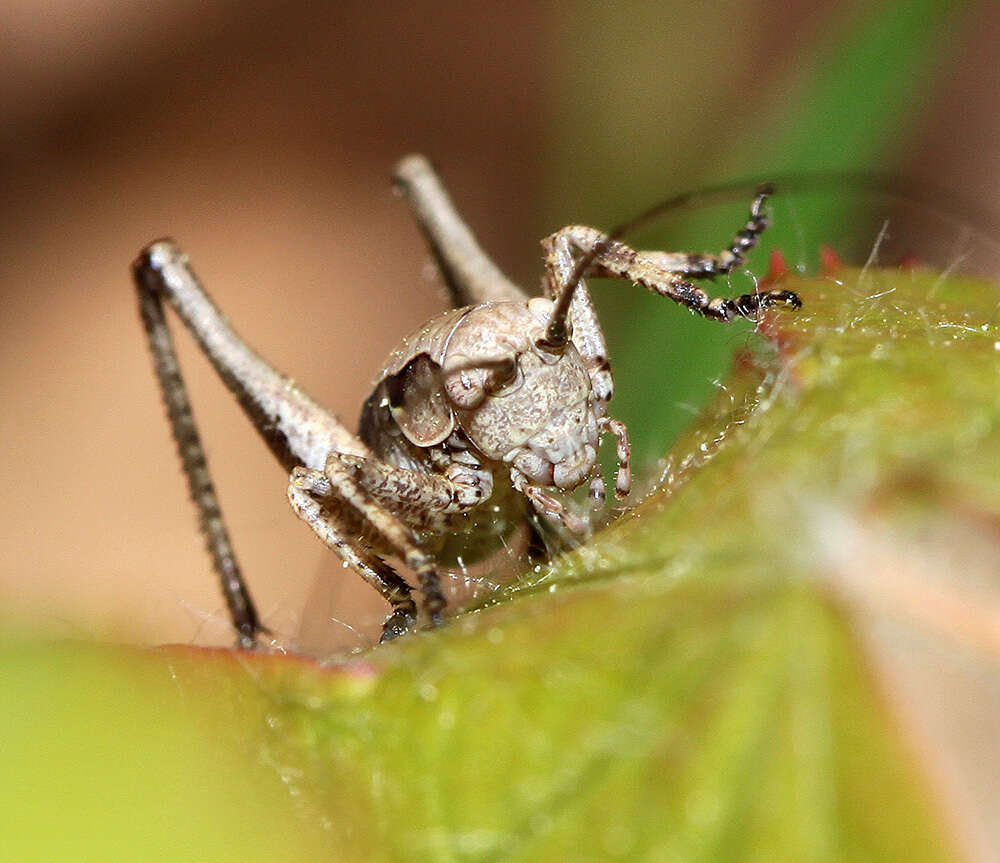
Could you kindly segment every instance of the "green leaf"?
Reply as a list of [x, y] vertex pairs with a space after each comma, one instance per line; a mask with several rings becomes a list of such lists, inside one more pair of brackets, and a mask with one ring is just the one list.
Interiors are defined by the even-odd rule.
[[[179, 648], [137, 656], [62, 648], [5, 649], [1, 732], [5, 814], [23, 824], [13, 860], [108, 858], [107, 848], [140, 847], [144, 836], [164, 844], [163, 859], [191, 859], [169, 841], [179, 835], [208, 859], [223, 859], [227, 833], [246, 859], [314, 856], [304, 849], [322, 827], [325, 857], [339, 860], [530, 861], [940, 861], [961, 857], [951, 812], [904, 732], [882, 661], [902, 643], [909, 658], [935, 644], [937, 661], [956, 653], [994, 688], [1000, 683], [995, 577], [1000, 541], [982, 527], [1000, 519], [1000, 333], [997, 285], [920, 270], [842, 270], [814, 279], [788, 275], [782, 285], [801, 293], [804, 309], [770, 315], [759, 338], [740, 351], [718, 400], [668, 455], [658, 487], [643, 503], [576, 551], [438, 630], [406, 637], [338, 665]], [[967, 553], [971, 535], [980, 535], [983, 551], [950, 568], [933, 565]], [[996, 728], [996, 713], [985, 701], [974, 708], [985, 729]], [[974, 757], [991, 770], [997, 757], [980, 750]], [[298, 826], [288, 826], [291, 800], [299, 812]], [[939, 756], [952, 745], [943, 736], [934, 747]]]
[[0, 643], [0, 763], [1, 859], [13, 861], [99, 861], [126, 860], [297, 861], [319, 858], [327, 844], [318, 821], [299, 818], [282, 780], [259, 747], [261, 729], [236, 723], [231, 731], [229, 693], [245, 685], [246, 667], [222, 652], [201, 654], [201, 662], [213, 669], [210, 686], [182, 685], [172, 676], [170, 654], [81, 644], [28, 645]]

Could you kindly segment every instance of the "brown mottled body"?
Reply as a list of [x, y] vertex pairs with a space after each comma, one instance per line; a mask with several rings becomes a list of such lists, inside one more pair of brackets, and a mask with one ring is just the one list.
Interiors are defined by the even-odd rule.
[[798, 307], [796, 296], [778, 291], [714, 300], [688, 280], [724, 273], [741, 264], [767, 222], [761, 210], [767, 193], [757, 194], [748, 222], [728, 249], [717, 255], [637, 252], [590, 227], [567, 227], [542, 242], [546, 252], [543, 297], [530, 297], [499, 272], [461, 220], [426, 158], [410, 155], [396, 166], [396, 187], [411, 202], [455, 305], [401, 341], [375, 378], [371, 395], [363, 407], [358, 437], [250, 349], [232, 329], [200, 285], [179, 249], [167, 239], [148, 245], [133, 266], [142, 314], [179, 451], [241, 644], [252, 647], [262, 627], [233, 555], [163, 316], [161, 300], [166, 299], [193, 334], [289, 476], [288, 497], [291, 506], [325, 544], [383, 594], [393, 610], [382, 631], [386, 640], [413, 626], [418, 613], [409, 586], [384, 559], [399, 557], [416, 573], [429, 617], [439, 623], [445, 607], [434, 556], [449, 535], [469, 531], [503, 536], [525, 520], [529, 508], [574, 534], [586, 533], [590, 523], [567, 508], [554, 493], [569, 491], [589, 481], [594, 499], [604, 500], [597, 452], [602, 434], [612, 434], [617, 442], [616, 497], [627, 496], [631, 485], [627, 429], [606, 414], [614, 385], [604, 339], [583, 275], [626, 278], [722, 322], [780, 302]]

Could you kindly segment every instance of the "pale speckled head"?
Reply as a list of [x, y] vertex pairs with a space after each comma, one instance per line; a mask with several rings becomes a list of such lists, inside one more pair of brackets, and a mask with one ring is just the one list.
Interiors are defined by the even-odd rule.
[[454, 409], [456, 422], [479, 450], [489, 458], [511, 464], [531, 482], [570, 490], [580, 485], [592, 472], [597, 460], [599, 408], [595, 407], [590, 377], [580, 355], [571, 342], [558, 351], [540, 348], [554, 304], [546, 298], [534, 298], [527, 303], [505, 302], [476, 307], [466, 315], [450, 334], [442, 363], [445, 396]]

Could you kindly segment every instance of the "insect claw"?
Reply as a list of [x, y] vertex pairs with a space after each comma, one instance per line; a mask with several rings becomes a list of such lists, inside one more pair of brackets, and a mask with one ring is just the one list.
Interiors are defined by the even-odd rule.
[[790, 291], [777, 292], [777, 300], [794, 309], [801, 309], [802, 305], [802, 302], [798, 295]]
[[404, 634], [414, 626], [417, 617], [415, 605], [411, 602], [408, 606], [400, 607], [394, 610], [392, 614], [384, 621], [380, 643], [388, 642]]

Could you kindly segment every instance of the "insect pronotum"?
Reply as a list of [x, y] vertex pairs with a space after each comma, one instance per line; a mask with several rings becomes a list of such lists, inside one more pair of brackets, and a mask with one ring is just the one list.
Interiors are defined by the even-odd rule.
[[[599, 438], [610, 433], [617, 441], [616, 497], [626, 497], [631, 485], [629, 437], [624, 424], [606, 415], [614, 387], [605, 342], [584, 277], [624, 278], [723, 323], [775, 305], [801, 306], [796, 294], [778, 290], [714, 299], [692, 281], [723, 275], [742, 265], [768, 222], [763, 208], [771, 187], [758, 188], [748, 219], [729, 246], [716, 255], [636, 251], [615, 239], [638, 220], [609, 235], [587, 226], [568, 226], [543, 240], [545, 263], [541, 296], [532, 297], [508, 280], [482, 251], [426, 158], [411, 154], [396, 165], [394, 185], [411, 206], [448, 288], [452, 307], [404, 338], [378, 372], [355, 434], [258, 355], [236, 333], [202, 287], [178, 246], [166, 239], [150, 243], [132, 265], [142, 316], [176, 444], [241, 647], [252, 648], [264, 629], [239, 568], [220, 509], [164, 315], [164, 298], [181, 318], [288, 475], [287, 497], [295, 513], [348, 565], [379, 591], [392, 608], [381, 633], [386, 641], [413, 627], [419, 616], [411, 586], [386, 560], [401, 559], [416, 575], [428, 619], [440, 624], [446, 607], [437, 569], [442, 546], [453, 533], [507, 534], [532, 514], [570, 534], [585, 533], [590, 524], [565, 506], [557, 495], [588, 483], [595, 500], [602, 501], [604, 485], [598, 461]], [[487, 548], [480, 535], [473, 545]]]

